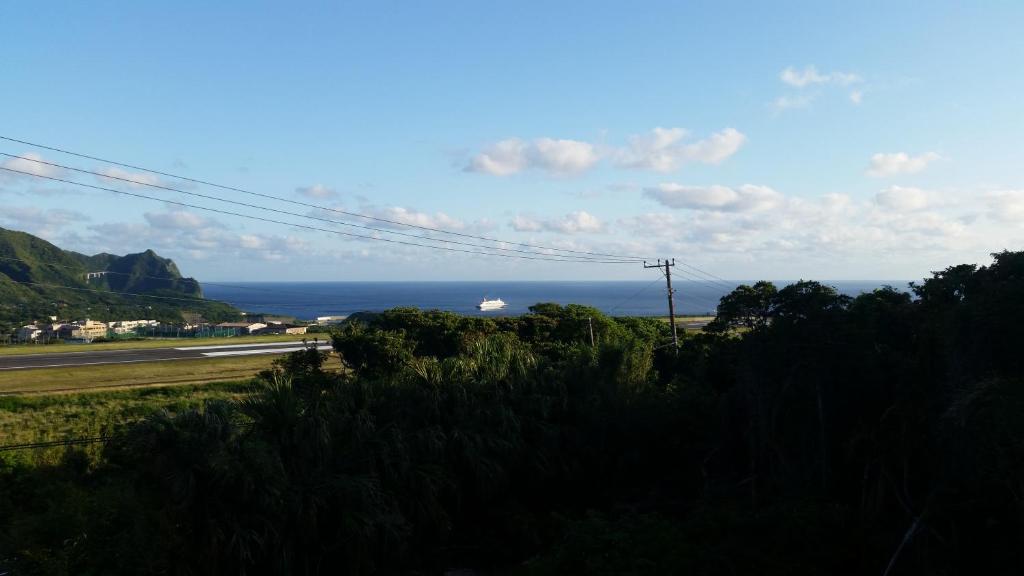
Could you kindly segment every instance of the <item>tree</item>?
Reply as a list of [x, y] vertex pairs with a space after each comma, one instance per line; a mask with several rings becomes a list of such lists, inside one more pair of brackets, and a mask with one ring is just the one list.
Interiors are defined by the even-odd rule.
[[405, 331], [382, 330], [375, 328], [369, 328], [360, 323], [350, 322], [332, 336], [333, 349], [339, 353], [343, 362], [358, 375], [373, 378], [383, 377], [396, 374], [408, 367], [413, 356], [414, 343], [407, 340]]
[[759, 281], [752, 286], [746, 285], [741, 285], [720, 299], [715, 320], [707, 325], [707, 330], [714, 332], [722, 332], [739, 327], [744, 327], [751, 330], [764, 328], [769, 322], [774, 312], [778, 291], [773, 283], [766, 281]]

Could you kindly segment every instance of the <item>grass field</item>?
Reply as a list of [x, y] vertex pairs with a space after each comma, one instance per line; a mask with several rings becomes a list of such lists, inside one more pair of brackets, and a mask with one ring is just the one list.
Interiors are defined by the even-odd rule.
[[0, 346], [0, 355], [14, 355], [71, 352], [81, 352], [101, 350], [142, 349], [173, 347], [201, 346], [227, 344], [267, 343], [272, 342], [319, 338], [321, 340], [329, 340], [329, 334], [311, 334], [307, 335], [285, 335], [245, 336], [210, 338], [154, 339], [134, 340], [88, 344], [57, 344], [45, 345], [19, 344]]
[[[687, 333], [698, 333], [703, 331], [703, 326], [691, 327], [686, 325], [693, 323], [707, 323], [715, 319], [715, 316], [703, 315], [705, 316], [676, 316], [676, 322], [677, 328], [682, 330]], [[669, 323], [669, 317], [660, 317], [659, 319], [667, 324]]]
[[[241, 398], [250, 388], [249, 382], [230, 382], [224, 383], [183, 386], [138, 388], [114, 391], [42, 395], [0, 397], [0, 446], [102, 436], [116, 431], [121, 425], [141, 419], [159, 410], [176, 412], [200, 405], [208, 400]], [[54, 463], [62, 457], [68, 449], [63, 447], [39, 449], [0, 450], [0, 463]], [[94, 456], [101, 448], [101, 444], [91, 444], [73, 448]]]
[[185, 360], [128, 364], [49, 368], [0, 372], [0, 395], [66, 392], [114, 388], [193, 384], [217, 381], [244, 380], [269, 367], [277, 355], [256, 355], [207, 359]]
[[[699, 315], [695, 316], [676, 316], [676, 324], [683, 323], [709, 322], [715, 319], [715, 316], [707, 315]], [[670, 319], [667, 317], [660, 317], [659, 319], [667, 323]]]

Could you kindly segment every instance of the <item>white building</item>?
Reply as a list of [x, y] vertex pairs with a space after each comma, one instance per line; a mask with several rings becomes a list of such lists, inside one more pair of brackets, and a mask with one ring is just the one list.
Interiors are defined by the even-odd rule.
[[160, 323], [155, 320], [123, 320], [119, 321], [116, 321], [109, 324], [110, 329], [116, 334], [126, 334], [135, 330], [140, 327], [152, 327], [156, 326]]
[[338, 315], [334, 316], [322, 316], [316, 318], [316, 323], [320, 325], [328, 325], [339, 324], [345, 321], [345, 319], [348, 317], [344, 315]]
[[251, 334], [256, 331], [267, 326], [268, 325], [263, 323], [241, 322], [224, 322], [216, 325], [216, 328], [233, 330], [238, 334]]
[[74, 340], [87, 342], [91, 342], [93, 339], [106, 336], [108, 328], [106, 324], [102, 322], [93, 321], [88, 318], [83, 321], [78, 321], [71, 324], [62, 326], [60, 331], [61, 337], [67, 340]]
[[35, 325], [26, 325], [18, 329], [16, 339], [22, 342], [36, 341], [43, 332], [42, 328]]

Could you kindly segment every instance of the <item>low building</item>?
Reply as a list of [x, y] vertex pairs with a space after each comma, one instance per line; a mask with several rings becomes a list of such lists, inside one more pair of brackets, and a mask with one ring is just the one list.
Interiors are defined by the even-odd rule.
[[347, 315], [335, 315], [333, 316], [322, 316], [316, 318], [316, 323], [320, 325], [328, 325], [341, 324], [347, 319]]
[[75, 341], [90, 342], [95, 339], [107, 336], [108, 328], [107, 324], [102, 322], [93, 321], [88, 318], [83, 321], [76, 322], [62, 326], [60, 330], [60, 335], [62, 339]]
[[269, 314], [255, 313], [250, 313], [245, 315], [245, 320], [252, 323], [263, 323], [268, 325], [275, 324], [295, 324], [296, 318], [292, 316], [273, 315]]
[[263, 335], [268, 334], [306, 334], [307, 330], [307, 326], [280, 324], [275, 323], [259, 329], [253, 332], [253, 334]]
[[141, 327], [155, 327], [160, 323], [155, 320], [119, 320], [121, 321], [110, 322], [109, 327], [114, 334], [127, 334], [133, 332]]
[[226, 330], [232, 330], [237, 334], [251, 334], [258, 330], [267, 326], [265, 323], [241, 322], [225, 322], [216, 325], [216, 328]]
[[35, 325], [25, 325], [18, 329], [16, 335], [16, 339], [21, 342], [29, 342], [36, 341], [43, 332], [43, 329]]
[[41, 326], [42, 332], [36, 339], [50, 341], [60, 338], [61, 331], [66, 324], [61, 322], [54, 322], [47, 324]]

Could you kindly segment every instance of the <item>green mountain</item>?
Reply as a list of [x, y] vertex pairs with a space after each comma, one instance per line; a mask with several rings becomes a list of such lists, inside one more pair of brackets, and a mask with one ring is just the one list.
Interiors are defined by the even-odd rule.
[[181, 321], [183, 312], [198, 313], [209, 320], [228, 320], [238, 317], [238, 310], [224, 303], [202, 299], [201, 285], [195, 279], [182, 276], [176, 264], [150, 250], [141, 253], [119, 256], [103, 253], [91, 256], [64, 250], [42, 239], [27, 233], [0, 228], [0, 329], [51, 316], [66, 318], [88, 317], [99, 320], [148, 318], [169, 321]]
[[203, 298], [200, 284], [194, 278], [183, 278], [173, 261], [159, 256], [150, 249], [142, 253], [132, 254], [121, 257], [113, 256], [105, 262], [103, 258], [112, 255], [105, 254], [89, 257], [91, 263], [105, 266], [91, 270], [107, 272], [104, 276], [90, 280], [89, 284], [93, 286], [102, 286], [115, 292], [150, 293], [172, 292], [195, 298]]

